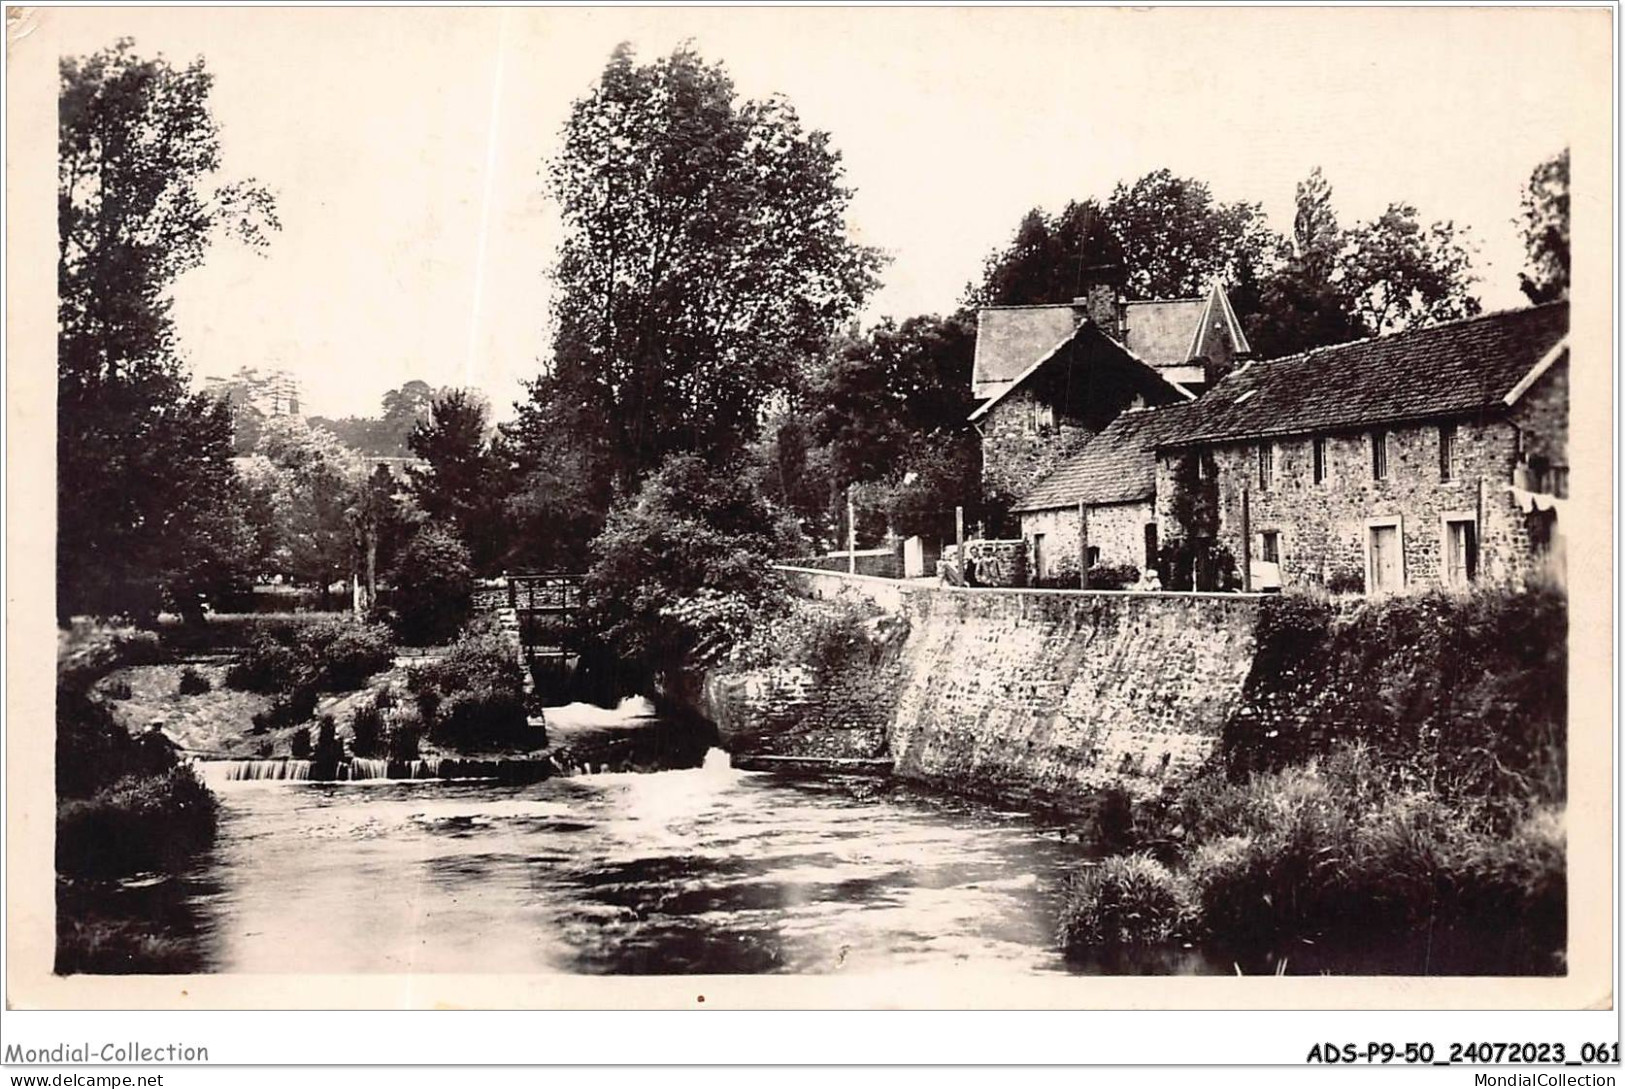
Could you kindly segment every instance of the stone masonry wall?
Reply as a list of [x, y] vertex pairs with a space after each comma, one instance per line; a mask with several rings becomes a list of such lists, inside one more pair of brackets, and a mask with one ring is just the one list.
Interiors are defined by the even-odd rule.
[[[1239, 700], [1253, 657], [1257, 596], [967, 589], [896, 583], [865, 627], [865, 646], [820, 676], [809, 664], [779, 664], [759, 671], [717, 671], [706, 681], [706, 707], [730, 751], [786, 755], [891, 756], [897, 775], [952, 791], [1071, 809], [1083, 809], [1100, 789], [1117, 784], [1142, 797], [1193, 773], [1214, 750], [1228, 715]], [[814, 607], [876, 605], [868, 590], [880, 581], [819, 572], [786, 572]]]
[[[1130, 564], [1142, 568], [1146, 565], [1145, 546], [1145, 525], [1154, 521], [1153, 504], [1149, 501], [1095, 506], [1089, 509], [1089, 547], [1099, 550], [1096, 564], [1110, 566]], [[1075, 574], [1077, 569], [1079, 524], [1078, 513], [1074, 507], [1053, 510], [1022, 512], [1020, 516], [1021, 532], [1031, 548], [1036, 535], [1043, 534], [1042, 572], [1034, 568], [1034, 578], [1052, 577], [1061, 572]]]
[[944, 590], [905, 599], [910, 635], [904, 654], [903, 688], [889, 740], [897, 774], [953, 790], [1067, 808], [1081, 807], [1100, 789], [1117, 784], [1142, 797], [1193, 773], [1211, 754], [1251, 668], [1258, 597], [1237, 595]]
[[1022, 388], [1013, 392], [991, 409], [982, 425], [983, 491], [1006, 496], [1012, 500], [1022, 496], [1086, 443], [1094, 432], [1067, 421], [1057, 413], [1054, 425], [1039, 427], [1034, 423], [1040, 400], [1030, 388]]
[[[1388, 434], [1388, 465], [1385, 480], [1374, 480], [1371, 433], [1324, 435], [1325, 479], [1313, 481], [1311, 437], [1275, 440], [1275, 466], [1269, 487], [1261, 485], [1258, 443], [1223, 445], [1212, 450], [1218, 474], [1219, 542], [1241, 560], [1241, 493], [1250, 492], [1251, 557], [1261, 559], [1262, 533], [1277, 532], [1284, 585], [1365, 585], [1368, 521], [1388, 517], [1399, 517], [1406, 588], [1442, 585], [1445, 517], [1477, 517], [1481, 480], [1484, 486], [1483, 524], [1479, 528], [1479, 579], [1514, 583], [1528, 563], [1529, 541], [1507, 490], [1516, 457], [1517, 437], [1513, 426], [1504, 420], [1455, 421], [1455, 469], [1449, 482], [1440, 480], [1440, 426], [1435, 423], [1391, 428]], [[1157, 515], [1164, 541], [1179, 535], [1168, 505], [1175, 488], [1170, 457], [1158, 458]]]

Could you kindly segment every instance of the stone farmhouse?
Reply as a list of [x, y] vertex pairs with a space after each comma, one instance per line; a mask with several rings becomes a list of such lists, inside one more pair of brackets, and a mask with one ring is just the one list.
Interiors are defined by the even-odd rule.
[[1171, 409], [1132, 409], [1122, 414], [1028, 493], [1014, 507], [1023, 538], [1029, 543], [1032, 579], [1049, 580], [1078, 575], [1080, 561], [1090, 567], [1132, 565], [1143, 568], [1156, 566], [1160, 534], [1155, 510], [1156, 444], [1171, 437], [1181, 412]]
[[1159, 545], [1178, 540], [1229, 554], [1244, 585], [1256, 589], [1317, 585], [1335, 591], [1387, 592], [1488, 581], [1519, 584], [1540, 567], [1561, 578], [1563, 539], [1558, 520], [1567, 498], [1568, 318], [1567, 303], [1554, 303], [1243, 365], [1195, 400], [1125, 412], [1067, 456], [1014, 504], [1034, 581], [1074, 575], [1082, 558], [1090, 565], [1156, 565]]
[[1561, 576], [1562, 545], [1558, 519], [1568, 494], [1568, 305], [1563, 301], [1342, 345], [1242, 367], [1187, 406], [1172, 411], [1156, 447], [1155, 512], [1162, 537], [1207, 533], [1250, 574], [1261, 568], [1282, 585], [1384, 593], [1431, 586], [1462, 587], [1481, 580], [1520, 585], [1539, 567]]
[[984, 492], [1016, 499], [1024, 494], [1128, 409], [1186, 402], [1251, 352], [1224, 291], [1216, 283], [1206, 298], [1126, 302], [1120, 295], [1112, 269], [1096, 269], [1082, 296], [1069, 303], [987, 308], [980, 310], [972, 382], [979, 404], [969, 418], [981, 436]]

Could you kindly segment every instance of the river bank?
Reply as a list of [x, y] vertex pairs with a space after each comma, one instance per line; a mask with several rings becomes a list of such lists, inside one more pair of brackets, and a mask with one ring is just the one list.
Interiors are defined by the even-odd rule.
[[1065, 947], [1092, 960], [1103, 946], [1225, 949], [1245, 971], [1278, 969], [1296, 952], [1300, 966], [1348, 971], [1362, 942], [1390, 951], [1367, 965], [1374, 971], [1546, 974], [1563, 972], [1566, 943], [1566, 601], [1560, 590], [1486, 591], [1369, 600], [1292, 596], [1086, 594], [950, 590], [820, 572], [797, 573], [804, 596], [734, 661], [706, 677], [704, 698], [725, 743], [743, 753], [788, 760], [846, 755], [889, 760], [895, 775], [943, 790], [1062, 813], [1099, 857], [1074, 875], [1059, 922]]

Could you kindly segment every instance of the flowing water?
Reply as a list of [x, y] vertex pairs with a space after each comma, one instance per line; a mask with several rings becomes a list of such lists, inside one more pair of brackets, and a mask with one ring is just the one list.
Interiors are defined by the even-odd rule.
[[[294, 779], [213, 781], [223, 806], [220, 838], [192, 897], [205, 958], [216, 972], [328, 972], [823, 973], [966, 964], [987, 970], [1066, 971], [1053, 943], [1056, 901], [1063, 876], [1082, 858], [1079, 846], [1030, 816], [915, 792], [893, 783], [861, 778], [806, 780], [733, 770], [719, 750], [700, 769], [567, 776], [523, 786], [467, 781], [310, 782]], [[1192, 966], [1147, 964], [1106, 970], [1190, 971]]]

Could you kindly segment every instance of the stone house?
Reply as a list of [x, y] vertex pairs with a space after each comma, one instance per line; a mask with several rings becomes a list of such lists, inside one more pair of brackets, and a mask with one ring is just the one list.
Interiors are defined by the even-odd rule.
[[1429, 586], [1464, 586], [1481, 580], [1520, 585], [1538, 566], [1561, 572], [1561, 531], [1556, 522], [1568, 493], [1568, 306], [1561, 302], [1346, 344], [1243, 367], [1216, 384], [1200, 400], [1173, 410], [1170, 434], [1158, 440], [1154, 504], [1162, 538], [1207, 536], [1236, 559], [1239, 568], [1284, 586], [1319, 585], [1335, 591], [1394, 592]]
[[1154, 567], [1158, 558], [1159, 530], [1155, 511], [1156, 445], [1174, 436], [1182, 409], [1175, 407], [1125, 411], [1016, 503], [1013, 509], [1030, 550], [1029, 567], [1037, 582], [1076, 575], [1081, 560], [1089, 565]]
[[1189, 401], [1212, 380], [1249, 355], [1250, 349], [1224, 291], [1216, 284], [1205, 298], [1125, 302], [1109, 273], [1098, 277], [1071, 303], [985, 308], [979, 312], [972, 385], [980, 404], [968, 418], [981, 437], [983, 492], [1013, 500], [1022, 496], [1127, 409]]

